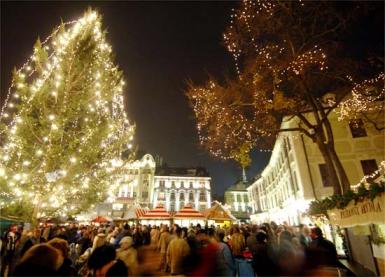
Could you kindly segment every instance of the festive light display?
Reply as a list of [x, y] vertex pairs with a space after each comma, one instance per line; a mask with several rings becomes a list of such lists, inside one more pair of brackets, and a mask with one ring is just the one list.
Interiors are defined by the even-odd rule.
[[373, 174], [365, 175], [360, 181], [360, 182], [355, 185], [351, 186], [352, 190], [356, 191], [360, 186], [364, 184], [368, 185], [368, 181], [371, 180], [373, 180], [375, 178], [379, 178], [379, 181], [385, 181], [385, 161], [381, 161], [380, 164], [379, 168], [372, 173]]
[[0, 157], [0, 205], [2, 213], [11, 213], [34, 218], [45, 216], [73, 214], [89, 207], [90, 203], [101, 201], [107, 197], [107, 188], [110, 192], [124, 180], [124, 163], [120, 158], [122, 151], [132, 147], [131, 143], [135, 127], [128, 121], [124, 108], [122, 91], [125, 84], [120, 70], [113, 64], [111, 47], [107, 42], [101, 24], [101, 15], [90, 9], [78, 20], [62, 24], [42, 43], [38, 40], [35, 45], [33, 55], [20, 69], [14, 72], [13, 81], [0, 115], [0, 132], [1, 140]]
[[[282, 6], [280, 1], [258, 1], [244, 0], [239, 9], [233, 11], [229, 27], [224, 34], [224, 41], [228, 50], [233, 56], [237, 72], [240, 82], [231, 80], [222, 85], [211, 79], [206, 85], [197, 87], [191, 86], [187, 94], [192, 104], [197, 121], [197, 127], [200, 143], [206, 147], [213, 155], [225, 159], [236, 159], [240, 152], [244, 152], [244, 144], [249, 146], [247, 152], [256, 147], [263, 151], [270, 151], [271, 143], [266, 142], [276, 137], [279, 131], [282, 117], [300, 111], [309, 110], [309, 104], [304, 102], [304, 96], [297, 92], [292, 94], [288, 97], [283, 92], [293, 79], [306, 74], [310, 70], [323, 71], [327, 69], [325, 51], [316, 44], [310, 46], [294, 54], [291, 43], [283, 37], [270, 40], [262, 39], [266, 35], [260, 29], [268, 22], [275, 20], [274, 15], [281, 12]], [[272, 36], [275, 31], [267, 26], [266, 37]], [[240, 63], [243, 57], [243, 71], [240, 70]], [[303, 7], [304, 2], [298, 2], [299, 8]]]
[[[224, 159], [234, 159], [239, 161], [240, 153], [244, 157], [253, 149], [269, 149], [280, 132], [292, 132], [293, 136], [304, 135], [316, 143], [327, 165], [327, 170], [333, 181], [334, 192], [338, 194], [350, 187], [349, 181], [334, 148], [334, 140], [333, 131], [328, 117], [351, 90], [357, 91], [363, 88], [355, 86], [352, 75], [357, 81], [361, 75], [358, 69], [363, 60], [353, 60], [348, 52], [340, 49], [352, 49], [343, 40], [351, 23], [359, 18], [360, 9], [353, 3], [343, 13], [328, 1], [305, 2], [301, 1], [283, 1], [243, 0], [238, 9], [233, 10], [230, 20], [230, 24], [223, 36], [225, 45], [234, 59], [237, 78], [229, 78], [222, 82], [212, 79], [203, 85], [191, 85], [186, 92], [194, 111], [200, 143], [215, 156]], [[281, 128], [284, 118], [294, 119], [298, 124], [288, 128]], [[331, 91], [335, 97], [335, 102], [326, 101]], [[372, 82], [378, 82], [383, 77], [378, 77]], [[357, 67], [351, 67], [352, 62]], [[368, 107], [364, 105], [362, 111]], [[344, 111], [349, 112], [347, 106]]]
[[356, 120], [365, 117], [366, 119], [374, 121], [375, 120], [378, 122], [377, 118], [373, 119], [369, 117], [375, 115], [378, 119], [382, 120], [382, 129], [384, 124], [384, 110], [385, 88], [385, 73], [381, 72], [379, 75], [374, 78], [365, 80], [362, 82], [355, 84], [352, 90], [349, 98], [341, 102], [338, 107], [337, 112], [339, 116], [338, 120]]

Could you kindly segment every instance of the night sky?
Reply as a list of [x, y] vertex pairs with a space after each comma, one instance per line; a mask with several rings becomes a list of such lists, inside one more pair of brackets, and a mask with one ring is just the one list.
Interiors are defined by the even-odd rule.
[[[127, 83], [125, 94], [126, 107], [129, 118], [137, 124], [135, 140], [140, 149], [154, 155], [160, 155], [169, 166], [205, 166], [213, 179], [212, 187], [214, 193], [221, 194], [241, 176], [241, 169], [233, 162], [223, 162], [210, 157], [208, 153], [199, 146], [193, 113], [184, 94], [187, 80], [191, 80], [196, 83], [203, 83], [210, 74], [217, 77], [231, 76], [234, 72], [234, 62], [223, 46], [222, 33], [229, 22], [231, 8], [236, 8], [237, 2], [69, 2], [1, 2], [1, 106], [10, 83], [11, 71], [13, 67], [20, 67], [32, 53], [32, 47], [38, 36], [43, 40], [61, 21], [65, 22], [79, 18], [88, 7], [96, 8], [104, 17], [103, 25], [108, 31], [107, 37], [116, 55], [116, 62], [124, 72]], [[251, 178], [266, 165], [270, 155], [258, 152], [253, 154], [254, 162], [248, 174]]]

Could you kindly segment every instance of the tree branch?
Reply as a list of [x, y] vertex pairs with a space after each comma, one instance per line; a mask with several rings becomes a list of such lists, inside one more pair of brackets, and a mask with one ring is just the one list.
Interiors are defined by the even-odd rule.
[[298, 131], [303, 133], [309, 137], [309, 138], [313, 139], [313, 135], [312, 135], [305, 129], [300, 127], [297, 127], [293, 128], [285, 128], [277, 130], [279, 132], [289, 132]]
[[297, 113], [296, 116], [310, 129], [314, 129], [314, 127], [304, 115], [300, 113]]
[[385, 125], [384, 127], [380, 127], [376, 124], [378, 123], [368, 117], [366, 113], [361, 113], [364, 118], [370, 123], [374, 126], [377, 131], [381, 131], [385, 129]]

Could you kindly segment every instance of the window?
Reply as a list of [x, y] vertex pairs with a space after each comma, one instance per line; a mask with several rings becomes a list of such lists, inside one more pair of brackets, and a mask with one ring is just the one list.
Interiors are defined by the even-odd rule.
[[293, 174], [294, 180], [294, 187], [295, 191], [298, 191], [299, 189], [298, 185], [297, 176], [296, 172], [294, 170]]
[[194, 201], [194, 198], [193, 193], [190, 193], [189, 196], [189, 201], [192, 202]]
[[200, 194], [199, 200], [201, 201], [205, 201], [205, 195], [202, 191]]
[[184, 201], [185, 200], [184, 195], [184, 193], [180, 193], [180, 201]]
[[147, 199], [148, 197], [148, 193], [149, 192], [145, 191], [143, 192], [142, 193], [142, 198]]
[[136, 192], [133, 192], [133, 196], [135, 199], [136, 195]]
[[327, 170], [326, 164], [319, 164], [319, 168], [322, 181], [324, 187], [331, 187], [332, 185], [332, 183], [329, 174]]
[[170, 197], [171, 201], [175, 201], [175, 193], [173, 192], [171, 192]]
[[242, 202], [241, 197], [241, 196], [239, 193], [237, 196], [237, 202]]
[[123, 206], [123, 204], [119, 203], [115, 203], [112, 205], [112, 209], [115, 210], [122, 210]]
[[372, 159], [368, 160], [361, 160], [361, 164], [363, 171], [364, 175], [370, 175], [377, 170], [378, 170], [378, 166], [377, 165], [376, 160]]
[[175, 181], [172, 181], [171, 184], [172, 187], [175, 187]]
[[361, 119], [357, 119], [359, 120], [356, 120], [349, 122], [349, 125], [352, 135], [353, 138], [366, 137], [367, 135], [364, 125], [363, 121]]

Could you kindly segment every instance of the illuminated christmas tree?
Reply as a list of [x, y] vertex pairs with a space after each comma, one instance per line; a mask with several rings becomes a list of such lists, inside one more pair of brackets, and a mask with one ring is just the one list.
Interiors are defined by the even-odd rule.
[[124, 109], [123, 98], [124, 81], [121, 72], [113, 62], [111, 46], [106, 43], [105, 33], [101, 28], [101, 15], [89, 9], [80, 20], [62, 24], [43, 42], [36, 41], [33, 55], [19, 70], [15, 70], [12, 84], [0, 114], [0, 181], [1, 195], [0, 202], [2, 214], [12, 214], [35, 219], [42, 216], [71, 215], [88, 208], [92, 203], [96, 203], [105, 199], [122, 167], [121, 152], [131, 147], [135, 127], [129, 123]]

